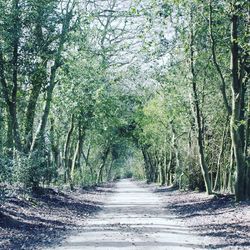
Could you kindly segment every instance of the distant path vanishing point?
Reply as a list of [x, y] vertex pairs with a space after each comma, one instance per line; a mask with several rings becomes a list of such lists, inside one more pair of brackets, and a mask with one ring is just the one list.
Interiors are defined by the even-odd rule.
[[111, 197], [107, 201], [102, 211], [94, 216], [87, 219], [86, 224], [82, 231], [75, 235], [70, 237], [58, 247], [52, 248], [56, 250], [78, 250], [82, 249], [86, 250], [97, 249], [104, 250], [114, 249], [163, 250], [167, 249], [171, 250], [180, 249], [204, 249], [206, 244], [207, 238], [196, 235], [183, 225], [180, 220], [163, 208], [164, 204], [160, 199], [157, 194], [153, 193], [148, 189], [144, 188], [129, 180], [125, 179], [118, 182]]

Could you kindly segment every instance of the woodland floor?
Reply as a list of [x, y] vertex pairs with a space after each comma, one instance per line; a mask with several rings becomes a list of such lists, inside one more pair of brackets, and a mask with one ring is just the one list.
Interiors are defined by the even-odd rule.
[[0, 249], [6, 250], [31, 249], [54, 249], [58, 250], [95, 249], [146, 249], [150, 250], [165, 249], [250, 249], [250, 202], [235, 204], [231, 196], [207, 197], [204, 193], [192, 192], [182, 192], [169, 188], [143, 184], [127, 180], [121, 180], [115, 186], [112, 184], [92, 189], [85, 189], [72, 192], [59, 192], [54, 189], [48, 189], [46, 194], [34, 195], [25, 195], [24, 191], [16, 194], [0, 207]]
[[107, 194], [112, 191], [112, 184], [100, 187], [77, 190], [73, 192], [67, 191], [62, 192], [55, 189], [48, 189], [44, 190], [44, 193], [36, 194], [28, 193], [23, 190], [15, 190], [11, 197], [7, 199], [5, 203], [0, 206], [0, 250], [17, 250], [22, 249], [27, 250], [40, 249], [46, 246], [54, 245], [62, 241], [62, 239], [74, 231], [80, 229], [84, 224], [88, 216], [96, 212], [100, 211]]
[[250, 202], [235, 203], [233, 197], [229, 195], [208, 196], [202, 192], [186, 192], [164, 187], [158, 187], [153, 184], [149, 186], [152, 191], [160, 195], [166, 209], [172, 213], [177, 215], [184, 223], [194, 231], [199, 233], [199, 235], [209, 237], [209, 241], [211, 242], [211, 248], [221, 249], [250, 249]]

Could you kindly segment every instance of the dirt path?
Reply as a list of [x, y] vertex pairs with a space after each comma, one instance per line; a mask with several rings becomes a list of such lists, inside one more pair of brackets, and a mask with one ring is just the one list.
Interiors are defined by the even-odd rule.
[[202, 238], [192, 232], [180, 222], [180, 220], [163, 209], [163, 204], [158, 195], [149, 191], [149, 189], [138, 186], [135, 183], [128, 180], [121, 180], [117, 185], [114, 193], [111, 198], [107, 201], [103, 210], [95, 216], [88, 219], [85, 227], [81, 232], [68, 238], [61, 246], [53, 249], [59, 250], [100, 249], [151, 249], [204, 249], [208, 240], [204, 237]]

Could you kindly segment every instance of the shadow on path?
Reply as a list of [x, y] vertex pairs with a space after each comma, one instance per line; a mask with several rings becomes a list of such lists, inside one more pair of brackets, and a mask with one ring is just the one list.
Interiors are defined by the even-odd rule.
[[103, 189], [99, 187], [95, 189], [83, 190], [78, 190], [75, 192], [57, 192], [51, 189], [46, 190], [39, 194], [34, 194], [28, 199], [17, 197], [8, 198], [4, 204], [0, 208], [0, 250], [24, 249], [27, 250], [47, 245], [52, 245], [59, 242], [73, 229], [80, 229], [88, 216], [101, 210], [101, 208], [104, 192], [109, 191], [109, 189]]
[[183, 192], [165, 187], [155, 188], [155, 193], [158, 193], [163, 199], [165, 203], [165, 208], [175, 214], [191, 227], [195, 232], [199, 232], [200, 236], [208, 236], [214, 238], [217, 242], [221, 242], [221, 244], [211, 244], [209, 247], [213, 249], [235, 247], [246, 249], [250, 249], [250, 202], [245, 202], [238, 204], [235, 203], [232, 195], [225, 195], [207, 196], [203, 193], [193, 192]]

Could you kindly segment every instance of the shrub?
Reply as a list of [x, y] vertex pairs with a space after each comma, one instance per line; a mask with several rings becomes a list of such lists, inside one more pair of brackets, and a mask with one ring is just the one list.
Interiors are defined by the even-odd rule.
[[20, 183], [21, 183], [26, 187], [30, 187], [34, 189], [38, 187], [41, 182], [44, 184], [46, 183], [49, 184], [52, 180], [55, 173], [56, 172], [54, 166], [49, 162], [45, 151], [40, 149], [38, 149], [29, 154], [29, 155], [18, 152], [16, 152], [15, 157], [14, 165], [15, 173], [15, 180]]

